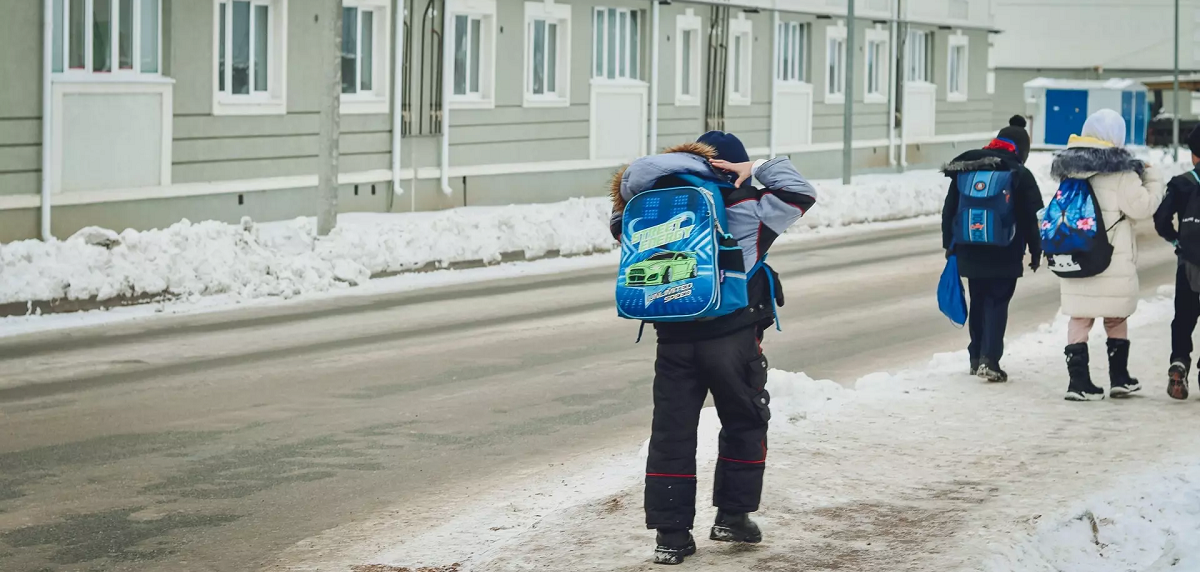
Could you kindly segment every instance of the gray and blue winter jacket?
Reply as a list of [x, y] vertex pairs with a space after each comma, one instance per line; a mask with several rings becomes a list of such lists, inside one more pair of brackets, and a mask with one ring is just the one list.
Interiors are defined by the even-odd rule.
[[[787, 157], [779, 157], [768, 161], [755, 163], [754, 177], [764, 188], [757, 188], [747, 182], [740, 187], [723, 193], [729, 233], [737, 240], [743, 252], [745, 268], [750, 269], [765, 256], [772, 243], [816, 203], [816, 190], [795, 168]], [[688, 174], [717, 179], [727, 178], [726, 174], [715, 171], [709, 162], [716, 154], [711, 147], [696, 142], [668, 149], [662, 154], [644, 157], [633, 162], [614, 177], [610, 191], [613, 202], [610, 230], [615, 238], [620, 239], [624, 206], [635, 194], [662, 187], [660, 181], [675, 175]], [[655, 324], [661, 341], [687, 341], [719, 337], [752, 325], [769, 326], [773, 318], [770, 311], [770, 280], [779, 280], [773, 272], [761, 272], [752, 277], [748, 286], [750, 305], [746, 308], [714, 320]], [[782, 306], [782, 290], [776, 287], [777, 299]]]

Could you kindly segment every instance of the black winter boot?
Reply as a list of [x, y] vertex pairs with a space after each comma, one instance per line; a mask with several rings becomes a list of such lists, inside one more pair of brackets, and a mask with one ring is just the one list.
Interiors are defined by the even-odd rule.
[[982, 358], [976, 373], [978, 377], [986, 381], [996, 383], [1008, 382], [1008, 374], [995, 362], [988, 358]]
[[1114, 398], [1126, 397], [1142, 388], [1138, 380], [1130, 376], [1128, 369], [1128, 364], [1130, 348], [1130, 341], [1126, 339], [1108, 339], [1107, 344], [1111, 383], [1110, 396]]
[[696, 545], [694, 539], [688, 530], [674, 530], [660, 529], [657, 534], [657, 545], [654, 555], [654, 563], [658, 564], [673, 565], [681, 564], [687, 556], [695, 555]]
[[1093, 383], [1090, 376], [1088, 347], [1086, 343], [1067, 345], [1065, 351], [1067, 366], [1070, 378], [1070, 384], [1064, 399], [1071, 401], [1093, 401], [1102, 400], [1106, 397], [1104, 390]]
[[1186, 400], [1189, 394], [1188, 367], [1188, 361], [1174, 361], [1169, 369], [1168, 376], [1168, 386], [1167, 391], [1168, 395], [1177, 400]]
[[761, 542], [762, 536], [760, 529], [749, 517], [747, 513], [735, 513], [718, 510], [715, 522], [711, 530], [710, 539], [714, 541], [748, 543], [755, 544]]

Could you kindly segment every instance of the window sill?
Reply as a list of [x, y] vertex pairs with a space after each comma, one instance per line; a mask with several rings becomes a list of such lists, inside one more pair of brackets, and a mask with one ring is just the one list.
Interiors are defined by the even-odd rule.
[[824, 103], [829, 104], [845, 104], [845, 94], [831, 94], [827, 93], [824, 99]]
[[614, 86], [643, 87], [648, 87], [650, 83], [641, 80], [625, 79], [619, 79], [597, 78], [593, 77], [590, 81], [591, 85]]
[[530, 108], [558, 108], [570, 106], [570, 101], [565, 98], [540, 98], [526, 94], [523, 103], [523, 107]]
[[699, 107], [701, 103], [700, 99], [692, 96], [676, 95], [674, 105], [678, 107]]
[[77, 72], [60, 72], [52, 75], [52, 82], [58, 84], [174, 84], [176, 79], [156, 74], [126, 73], [93, 73]]
[[728, 100], [728, 105], [733, 106], [737, 106], [742, 107], [751, 105], [752, 101], [750, 97], [746, 97], [730, 94]]
[[240, 100], [228, 98], [222, 98], [218, 96], [214, 101], [212, 112], [214, 116], [243, 116], [266, 115], [286, 115], [286, 100], [278, 99], [265, 100], [257, 99]]
[[888, 100], [887, 96], [882, 94], [869, 94], [871, 93], [865, 95], [864, 99], [864, 103], [871, 104], [886, 104]]
[[486, 110], [495, 108], [495, 104], [493, 100], [489, 99], [451, 99], [449, 102], [449, 109], [454, 110]]
[[384, 98], [360, 99], [342, 97], [340, 107], [340, 113], [344, 115], [381, 114], [386, 114], [390, 112], [390, 107], [388, 99]]
[[946, 99], [947, 102], [957, 103], [968, 102], [968, 97], [966, 94], [952, 93], [948, 93]]

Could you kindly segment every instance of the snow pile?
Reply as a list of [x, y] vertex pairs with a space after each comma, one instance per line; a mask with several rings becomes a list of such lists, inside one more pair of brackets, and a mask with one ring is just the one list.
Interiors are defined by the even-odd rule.
[[812, 181], [817, 189], [817, 204], [790, 232], [799, 232], [818, 227], [833, 227], [852, 224], [895, 220], [939, 213], [944, 203], [949, 181], [941, 172], [925, 170], [891, 175], [869, 175], [856, 177], [850, 186], [835, 180]]
[[144, 295], [206, 296], [229, 293], [239, 298], [285, 297], [361, 284], [376, 274], [417, 269], [431, 263], [444, 266], [454, 262], [472, 261], [497, 262], [505, 252], [523, 252], [529, 259], [553, 250], [565, 255], [612, 249], [612, 240], [607, 231], [608, 207], [598, 200], [573, 199], [559, 203], [488, 208], [466, 208], [434, 213], [382, 215], [342, 215], [339, 226], [327, 237], [317, 238], [313, 218], [258, 225], [246, 220], [237, 225], [210, 221], [195, 223], [185, 220], [162, 230], [116, 232], [91, 226], [62, 241], [27, 240], [0, 245], [0, 303], [61, 299], [100, 299]]
[[997, 572], [1017, 570], [1079, 572], [1124, 572], [1132, 570], [1151, 572], [1173, 570], [1200, 570], [1200, 466], [1191, 465], [1157, 470], [1125, 479], [1127, 484], [1097, 496], [1072, 508], [1069, 518], [1042, 522], [1029, 540], [987, 562], [987, 570]]

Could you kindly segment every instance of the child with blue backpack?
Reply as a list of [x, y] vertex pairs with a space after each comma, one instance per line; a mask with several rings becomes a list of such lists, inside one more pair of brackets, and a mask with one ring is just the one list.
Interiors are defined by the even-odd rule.
[[1088, 338], [1096, 319], [1103, 319], [1107, 337], [1111, 397], [1123, 397], [1140, 390], [1142, 385], [1128, 372], [1129, 346], [1127, 319], [1136, 309], [1140, 290], [1136, 260], [1136, 242], [1132, 221], [1151, 218], [1161, 201], [1163, 190], [1162, 179], [1155, 169], [1136, 159], [1124, 147], [1127, 129], [1124, 119], [1115, 110], [1103, 109], [1086, 119], [1080, 135], [1071, 135], [1067, 149], [1055, 156], [1050, 174], [1061, 183], [1042, 220], [1042, 242], [1052, 271], [1060, 277], [1061, 309], [1070, 319], [1068, 326], [1068, 344], [1065, 349], [1070, 380], [1065, 399], [1071, 401], [1092, 401], [1105, 399], [1105, 391], [1094, 384], [1090, 376]]
[[1029, 268], [1035, 272], [1039, 268], [1041, 253], [1037, 213], [1044, 205], [1036, 179], [1024, 165], [1030, 151], [1030, 141], [1023, 116], [1015, 116], [985, 148], [966, 151], [945, 166], [943, 171], [951, 180], [942, 215], [943, 247], [949, 255], [957, 255], [960, 276], [967, 279], [970, 296], [968, 319], [970, 338], [969, 353], [971, 374], [992, 382], [1006, 382], [1009, 375], [999, 366], [1003, 353], [1009, 306], [1015, 292], [1017, 281], [1023, 274], [1025, 252], [1030, 254]]
[[[646, 527], [657, 531], [656, 564], [679, 564], [697, 549], [691, 534], [695, 519], [697, 430], [701, 410], [710, 391], [722, 425], [712, 502], [719, 509], [709, 537], [715, 541], [758, 543], [763, 536], [748, 514], [759, 509], [766, 458], [770, 398], [766, 386], [768, 365], [761, 349], [762, 333], [774, 323], [774, 305], [784, 303], [777, 274], [762, 262], [773, 242], [816, 203], [815, 190], [785, 157], [751, 163], [743, 144], [732, 134], [715, 131], [704, 134], [698, 140], [634, 162], [615, 177], [611, 189], [613, 208], [610, 230], [623, 246], [622, 274], [618, 279], [618, 307], [623, 316], [652, 322], [658, 339], [653, 388], [654, 409], [645, 483]], [[680, 318], [671, 307], [694, 308], [698, 319]], [[765, 188], [752, 186], [755, 179]]]

